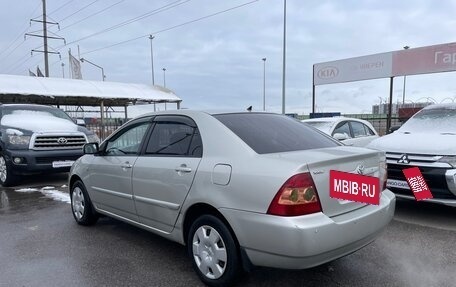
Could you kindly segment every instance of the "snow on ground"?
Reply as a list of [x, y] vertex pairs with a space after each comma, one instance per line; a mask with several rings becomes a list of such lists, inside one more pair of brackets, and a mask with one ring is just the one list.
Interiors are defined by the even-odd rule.
[[45, 186], [40, 189], [34, 188], [23, 188], [15, 190], [17, 192], [27, 193], [34, 192], [40, 192], [45, 196], [54, 200], [69, 203], [71, 203], [70, 196], [68, 193], [60, 191], [54, 187], [52, 186]]

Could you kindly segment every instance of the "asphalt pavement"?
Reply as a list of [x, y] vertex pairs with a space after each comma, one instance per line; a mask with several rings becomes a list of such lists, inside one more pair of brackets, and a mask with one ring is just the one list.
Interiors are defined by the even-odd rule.
[[[0, 188], [0, 286], [203, 286], [192, 269], [184, 246], [169, 241], [140, 229], [107, 217], [101, 218], [96, 225], [89, 227], [80, 226], [75, 223], [67, 199], [66, 174], [47, 177], [39, 176], [25, 179], [20, 186], [12, 188]], [[395, 218], [380, 237], [370, 245], [346, 257], [312, 269], [296, 271], [262, 268], [257, 268], [242, 278], [239, 286], [426, 286], [456, 286], [456, 208], [398, 200]]]

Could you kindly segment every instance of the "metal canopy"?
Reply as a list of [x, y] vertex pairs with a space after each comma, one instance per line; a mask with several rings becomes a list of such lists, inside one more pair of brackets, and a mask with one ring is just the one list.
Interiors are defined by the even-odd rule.
[[178, 109], [182, 100], [178, 97], [169, 89], [159, 86], [153, 86], [141, 84], [93, 81], [55, 78], [35, 77], [11, 75], [0, 75], [0, 103], [30, 103], [52, 105], [98, 106], [122, 106], [133, 105], [139, 102], [146, 103], [176, 103]]

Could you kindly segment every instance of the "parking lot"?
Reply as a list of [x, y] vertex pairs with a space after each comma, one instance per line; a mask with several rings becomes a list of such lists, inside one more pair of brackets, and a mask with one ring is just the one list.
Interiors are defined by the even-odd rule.
[[[192, 268], [184, 247], [142, 230], [109, 218], [103, 218], [93, 227], [82, 227], [75, 223], [67, 201], [66, 175], [62, 174], [50, 180], [43, 176], [29, 178], [16, 188], [0, 188], [1, 201], [0, 210], [0, 286], [202, 286]], [[399, 200], [394, 219], [383, 234], [373, 243], [360, 251], [338, 260], [309, 270], [294, 271], [258, 268], [240, 282], [239, 286], [453, 286], [456, 281], [454, 270], [456, 262], [456, 250], [453, 245], [456, 234], [456, 209], [439, 205], [421, 204]]]

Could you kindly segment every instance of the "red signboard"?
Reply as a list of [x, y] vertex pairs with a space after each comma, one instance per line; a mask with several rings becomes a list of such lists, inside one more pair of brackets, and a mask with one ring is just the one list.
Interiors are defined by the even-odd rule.
[[447, 43], [449, 44], [444, 44], [397, 51], [393, 52], [392, 76], [396, 76], [420, 74], [455, 71], [456, 69], [456, 43]]
[[330, 170], [330, 197], [333, 198], [353, 201], [371, 204], [378, 205], [380, 200], [380, 183], [379, 178], [375, 177], [367, 176], [356, 174]]
[[423, 177], [418, 167], [412, 167], [414, 168], [403, 169], [403, 172], [406, 178], [408, 184], [414, 195], [417, 201], [418, 200], [431, 199], [433, 198], [432, 194]]

